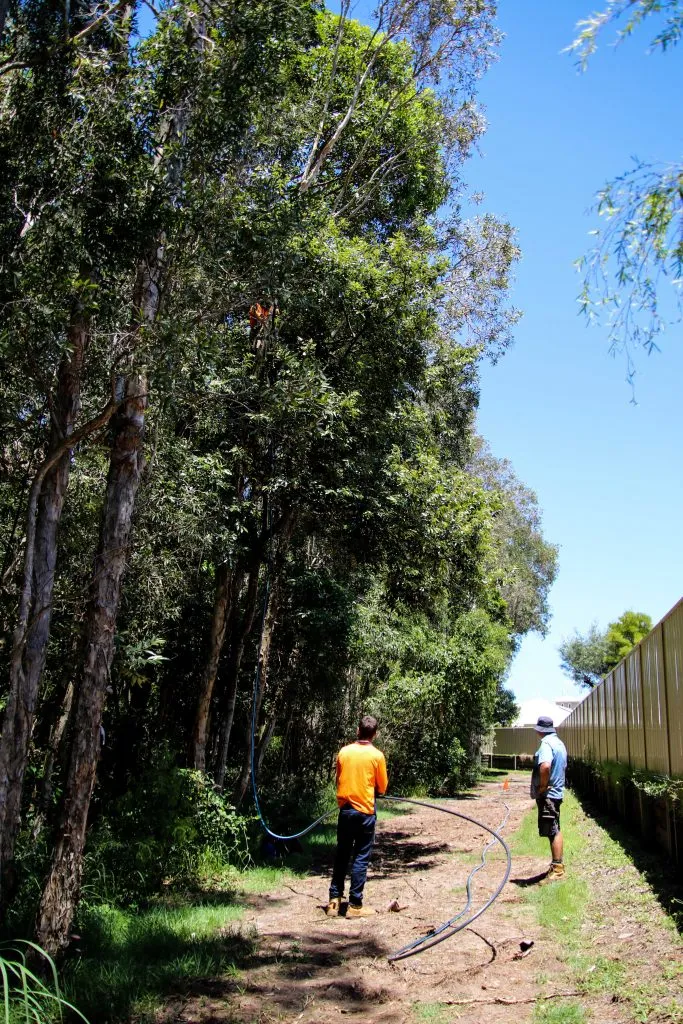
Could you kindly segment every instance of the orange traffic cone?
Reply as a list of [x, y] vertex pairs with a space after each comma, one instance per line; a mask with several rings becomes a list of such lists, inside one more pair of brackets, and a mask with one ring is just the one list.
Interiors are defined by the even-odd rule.
[[510, 788], [510, 782], [509, 778], [504, 779], [503, 787], [503, 791], [508, 791]]

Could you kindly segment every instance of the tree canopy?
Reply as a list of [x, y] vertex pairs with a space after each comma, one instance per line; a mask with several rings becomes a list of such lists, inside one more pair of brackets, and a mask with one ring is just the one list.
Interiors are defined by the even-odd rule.
[[592, 624], [586, 634], [582, 635], [577, 632], [571, 637], [564, 639], [559, 649], [562, 669], [576, 682], [588, 688], [594, 687], [604, 675], [617, 665], [652, 629], [652, 621], [649, 615], [628, 610], [604, 630], [600, 630], [596, 623]]
[[164, 880], [195, 869], [208, 847], [225, 857], [246, 829], [253, 678], [261, 683], [256, 696], [256, 763], [276, 807], [321, 793], [335, 752], [366, 709], [378, 712], [396, 785], [453, 793], [476, 773], [479, 737], [500, 713], [502, 680], [522, 634], [546, 628], [557, 550], [543, 539], [536, 497], [473, 433], [481, 358], [501, 355], [519, 315], [506, 296], [519, 253], [513, 228], [490, 213], [466, 222], [458, 209], [464, 161], [484, 129], [474, 89], [496, 52], [495, 4], [476, 0], [382, 0], [376, 30], [308, 1], [175, 0], [157, 9], [142, 32], [142, 8], [11, 0], [0, 36], [0, 395], [0, 511], [3, 716], [0, 752], [0, 902], [8, 920], [37, 919], [37, 938], [53, 954], [66, 948], [83, 886], [98, 870], [110, 878], [113, 901], [150, 899]]

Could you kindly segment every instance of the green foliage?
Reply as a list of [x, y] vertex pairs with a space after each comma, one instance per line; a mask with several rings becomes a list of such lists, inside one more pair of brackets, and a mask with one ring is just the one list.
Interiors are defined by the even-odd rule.
[[545, 541], [541, 529], [541, 515], [536, 495], [519, 480], [509, 462], [495, 458], [481, 438], [477, 439], [475, 452], [470, 464], [471, 471], [483, 484], [487, 491], [496, 497], [498, 504], [492, 528], [491, 571], [499, 588], [513, 632], [520, 636], [532, 630], [546, 635], [550, 615], [548, 595], [558, 573], [558, 547]]
[[[251, 694], [266, 580], [280, 601], [263, 681], [259, 741], [266, 801], [292, 821], [325, 793], [334, 752], [353, 732], [359, 711], [375, 706], [382, 722], [393, 784], [448, 793], [474, 779], [479, 734], [501, 713], [502, 680], [519, 636], [546, 627], [557, 552], [543, 538], [536, 500], [506, 465], [485, 456], [473, 432], [480, 358], [501, 355], [519, 316], [506, 297], [519, 252], [513, 227], [488, 213], [464, 223], [457, 207], [461, 165], [485, 128], [473, 93], [498, 41], [489, 0], [398, 0], [382, 6], [379, 33], [304, 0], [289, 3], [180, 0], [163, 6], [141, 36], [141, 4], [102, 15], [100, 8], [15, 3], [0, 43], [0, 427], [0, 542], [3, 552], [0, 626], [10, 636], [15, 614], [27, 486], [53, 441], [54, 406], [78, 329], [86, 336], [76, 395], [77, 426], [97, 414], [131, 371], [149, 380], [144, 477], [138, 494], [121, 603], [112, 620], [115, 644], [85, 870], [83, 911], [96, 915], [98, 905], [147, 904], [157, 894], [249, 859], [250, 821], [184, 761], [206, 671], [208, 636], [223, 637], [209, 708], [208, 769], [218, 777], [221, 730], [235, 709], [227, 752], [226, 787], [238, 786], [246, 759]], [[70, 699], [80, 680], [86, 602], [107, 479], [107, 428], [74, 447], [59, 534], [51, 627], [24, 809], [22, 914], [32, 917], [68, 777]], [[162, 271], [158, 313], [141, 331], [137, 272], [157, 260]], [[217, 585], [228, 573], [233, 585], [219, 629], [212, 618]]]
[[575, 633], [573, 637], [567, 638], [560, 644], [561, 667], [576, 682], [589, 688], [594, 687], [604, 675], [618, 664], [652, 629], [652, 618], [645, 613], [626, 611], [615, 621], [609, 624], [606, 630], [601, 631], [594, 622], [585, 636]]
[[610, 0], [604, 9], [579, 22], [577, 26], [581, 31], [567, 50], [576, 54], [584, 68], [597, 48], [599, 36], [610, 25], [618, 22], [625, 16], [626, 20], [618, 29], [616, 37], [617, 44], [623, 42], [649, 17], [664, 19], [664, 24], [651, 41], [651, 48], [665, 50], [679, 41], [683, 32], [683, 5], [680, 0]]
[[658, 799], [664, 799], [677, 804], [683, 797], [683, 779], [663, 773], [641, 768], [633, 768], [626, 763], [607, 760], [603, 761], [592, 759], [575, 759], [580, 763], [586, 765], [596, 778], [608, 780], [617, 786], [622, 786], [626, 783], [630, 783], [637, 789], [649, 796]]
[[423, 614], [400, 607], [389, 613], [382, 607], [380, 594], [363, 612], [356, 641], [358, 671], [365, 678], [368, 695], [366, 702], [381, 724], [381, 744], [387, 756], [393, 792], [430, 791], [436, 793], [452, 793], [471, 784], [477, 776], [478, 738], [483, 724], [492, 722], [499, 679], [506, 667], [510, 649], [506, 628], [491, 622], [483, 611], [474, 611], [431, 624]]
[[87, 1019], [63, 994], [60, 988], [56, 967], [53, 960], [38, 946], [30, 941], [0, 946], [0, 976], [2, 988], [2, 1011], [5, 1024], [15, 1024], [20, 1020], [30, 1024], [46, 1024], [55, 1020], [62, 1020], [64, 1010], [88, 1024]]
[[[580, 300], [582, 311], [589, 321], [606, 322], [612, 351], [626, 351], [629, 373], [633, 374], [632, 345], [642, 346], [650, 353], [656, 346], [656, 338], [681, 309], [681, 277], [683, 269], [683, 246], [681, 242], [681, 226], [683, 219], [683, 167], [679, 161], [662, 168], [637, 160], [633, 168], [606, 184], [597, 195], [596, 211], [604, 226], [594, 230], [595, 244], [586, 256], [576, 262], [585, 278]], [[578, 55], [580, 64], [584, 69], [597, 48], [599, 38], [607, 26], [625, 19], [617, 32], [617, 44], [626, 39], [652, 16], [661, 26], [651, 42], [651, 49], [665, 52], [679, 42], [683, 29], [683, 6], [679, 0], [610, 0], [606, 7], [578, 24], [579, 34], [567, 50]]]
[[592, 623], [586, 635], [580, 635], [577, 631], [572, 637], [564, 639], [559, 648], [562, 669], [576, 682], [588, 688], [594, 687], [608, 670], [606, 633], [600, 630], [596, 623]]
[[89, 906], [95, 906], [102, 901], [129, 904], [147, 900], [164, 886], [194, 883], [206, 862], [207, 855], [213, 857], [217, 863], [241, 866], [249, 862], [248, 819], [235, 813], [234, 808], [217, 792], [203, 773], [174, 767], [164, 762], [144, 772], [125, 794], [107, 808], [107, 814], [94, 827], [86, 860], [84, 898]]
[[639, 613], [632, 611], [626, 611], [616, 621], [609, 624], [606, 635], [606, 644], [607, 648], [606, 659], [609, 668], [615, 667], [652, 629], [653, 624], [650, 616], [645, 613]]
[[498, 726], [510, 726], [518, 716], [520, 710], [513, 692], [505, 687], [499, 682], [497, 690], [495, 702], [492, 714], [494, 724]]

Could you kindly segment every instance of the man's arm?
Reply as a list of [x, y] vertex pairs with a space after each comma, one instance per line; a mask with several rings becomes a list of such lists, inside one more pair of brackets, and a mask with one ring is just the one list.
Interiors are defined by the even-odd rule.
[[380, 795], [384, 795], [388, 787], [388, 780], [385, 757], [382, 754], [376, 767], [375, 776], [375, 786], [376, 792]]
[[537, 796], [541, 797], [545, 796], [549, 787], [551, 764], [550, 762], [541, 762], [538, 767], [540, 772], [537, 794]]
[[550, 779], [550, 773], [552, 765], [553, 753], [552, 747], [544, 740], [539, 747], [538, 756], [539, 762], [538, 766], [539, 770], [539, 778], [537, 796], [541, 797], [545, 796], [549, 787]]

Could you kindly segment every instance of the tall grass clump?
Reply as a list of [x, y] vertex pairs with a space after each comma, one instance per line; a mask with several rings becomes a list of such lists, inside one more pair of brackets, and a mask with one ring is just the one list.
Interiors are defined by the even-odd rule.
[[2, 984], [2, 1019], [5, 1024], [51, 1024], [55, 1021], [62, 1021], [65, 1011], [88, 1024], [86, 1017], [62, 994], [55, 964], [45, 951], [32, 942], [22, 941], [0, 946], [0, 976]]

